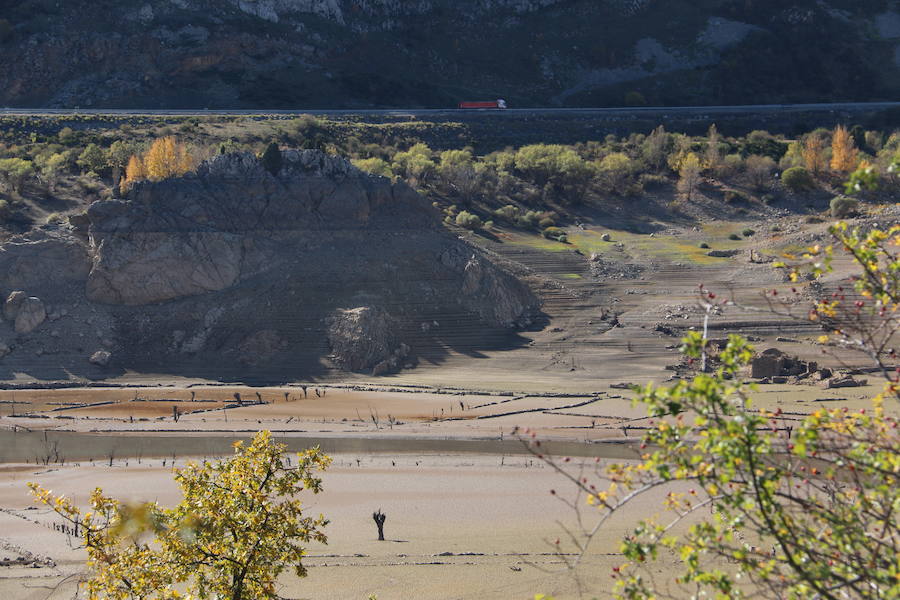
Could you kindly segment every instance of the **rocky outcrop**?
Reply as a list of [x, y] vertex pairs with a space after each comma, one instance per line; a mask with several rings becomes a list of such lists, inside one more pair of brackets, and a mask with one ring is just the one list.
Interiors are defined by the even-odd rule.
[[17, 290], [10, 293], [5, 302], [3, 308], [3, 315], [6, 320], [14, 322], [21, 306], [27, 296], [26, 292], [19, 290]]
[[399, 323], [380, 307], [364, 306], [351, 309], [339, 309], [327, 319], [327, 332], [332, 360], [348, 370], [359, 371], [372, 368], [390, 359], [400, 344], [397, 338], [397, 331]]
[[89, 359], [90, 363], [101, 367], [105, 367], [109, 365], [112, 356], [110, 352], [105, 350], [98, 350], [91, 355]]
[[84, 245], [79, 241], [60, 234], [37, 230], [8, 242], [0, 247], [0, 289], [13, 290], [34, 289], [45, 284], [49, 280], [54, 281], [60, 289], [71, 282], [82, 282], [90, 269], [90, 261]]
[[[480, 343], [497, 343], [508, 329], [529, 324], [541, 307], [532, 291], [496, 259], [447, 231], [434, 208], [405, 184], [363, 173], [343, 159], [312, 150], [283, 152], [282, 167], [274, 176], [251, 154], [220, 155], [185, 177], [156, 182], [137, 182], [124, 199], [93, 202], [82, 220], [57, 229], [54, 237], [19, 239], [0, 248], [0, 259], [11, 257], [38, 270], [23, 291], [11, 295], [5, 309], [20, 331], [15, 357], [72, 357], [72, 369], [87, 368], [87, 355], [95, 366], [138, 369], [185, 370], [216, 378], [249, 372], [279, 379], [304, 376], [305, 369], [338, 368], [382, 374], [415, 363], [415, 351], [445, 352], [448, 347], [478, 348]], [[116, 360], [112, 363], [101, 353], [91, 354], [90, 339]], [[5, 284], [0, 273], [0, 289], [5, 293], [18, 289]], [[67, 273], [64, 260], [50, 260], [48, 256], [68, 257], [71, 267]], [[46, 317], [54, 321], [51, 328], [39, 327]], [[422, 323], [453, 323], [424, 329]], [[461, 342], [454, 327], [466, 332]]]
[[30, 296], [23, 299], [16, 310], [15, 323], [15, 331], [19, 334], [28, 334], [32, 332], [46, 320], [47, 313], [43, 302], [37, 297]]
[[441, 257], [442, 263], [462, 275], [462, 284], [459, 290], [460, 301], [467, 308], [476, 312], [484, 319], [492, 324], [504, 327], [523, 327], [529, 325], [538, 308], [537, 300], [526, 285], [508, 273], [498, 269], [475, 252], [468, 252], [469, 248], [461, 246], [453, 246], [445, 251]]

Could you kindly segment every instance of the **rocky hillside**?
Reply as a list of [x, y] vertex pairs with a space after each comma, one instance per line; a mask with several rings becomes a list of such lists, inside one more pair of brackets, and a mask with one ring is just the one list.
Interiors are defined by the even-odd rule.
[[251, 154], [222, 155], [200, 166], [198, 172], [179, 179], [137, 183], [125, 199], [99, 201], [65, 225], [49, 225], [0, 246], [0, 292], [6, 300], [0, 330], [0, 380], [14, 379], [17, 373], [48, 379], [109, 376], [125, 369], [224, 378], [240, 375], [259, 380], [280, 380], [321, 375], [334, 368], [380, 374], [412, 366], [423, 357], [439, 361], [442, 350], [451, 347], [473, 350], [495, 343], [514, 343], [513, 329], [530, 324], [539, 313], [539, 301], [519, 278], [441, 227], [437, 212], [408, 186], [360, 172], [343, 159], [308, 150], [284, 152], [282, 168], [273, 175]]
[[895, 99], [900, 85], [900, 11], [896, 0], [699, 0], [692, 2], [670, 0], [334, 0], [4, 0], [0, 8], [0, 106], [190, 108], [452, 107], [461, 99], [506, 97], [511, 106], [584, 106], [635, 104], [674, 105]]

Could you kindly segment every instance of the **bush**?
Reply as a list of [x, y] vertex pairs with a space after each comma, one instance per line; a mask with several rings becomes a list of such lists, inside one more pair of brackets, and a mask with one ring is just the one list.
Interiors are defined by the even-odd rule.
[[58, 139], [61, 144], [69, 146], [74, 145], [78, 140], [78, 135], [75, 131], [68, 127], [63, 127], [57, 134]]
[[752, 236], [756, 233], [754, 229], [748, 228], [744, 228], [741, 233], [745, 237], [750, 237]]
[[381, 158], [373, 157], [374, 158], [360, 159], [352, 159], [351, 162], [354, 166], [362, 171], [375, 175], [386, 177], [393, 177], [393, 173], [390, 164]]
[[564, 230], [558, 227], [547, 227], [543, 232], [543, 236], [548, 239], [554, 239], [558, 241], [565, 241], [561, 238], [566, 238]]
[[494, 216], [498, 218], [504, 219], [510, 221], [515, 221], [519, 215], [520, 211], [518, 207], [514, 205], [507, 205], [494, 210]]
[[104, 170], [108, 163], [108, 159], [106, 153], [95, 144], [91, 143], [81, 153], [75, 162], [85, 172], [92, 172], [99, 173]]
[[730, 178], [739, 174], [744, 169], [744, 160], [742, 156], [738, 154], [729, 154], [724, 157], [721, 164], [716, 171], [717, 176], [721, 178]]
[[276, 142], [270, 142], [267, 146], [261, 157], [261, 161], [264, 168], [273, 175], [276, 175], [281, 171], [283, 160], [281, 152]]
[[475, 230], [482, 227], [482, 220], [476, 215], [464, 210], [457, 215], [455, 221], [456, 225], [471, 230]]
[[666, 176], [653, 173], [643, 173], [638, 178], [638, 184], [644, 188], [648, 188], [660, 187], [668, 184], [670, 180]]
[[795, 193], [813, 189], [815, 185], [813, 178], [806, 168], [799, 166], [795, 166], [784, 171], [782, 175], [782, 182], [786, 188]]
[[735, 233], [733, 233], [728, 236], [729, 241], [730, 240], [735, 241], [739, 241], [742, 239], [741, 236]]
[[710, 245], [709, 244], [705, 242], [701, 242], [699, 245], [699, 248], [704, 249], [709, 249], [710, 247]]
[[747, 157], [745, 164], [746, 175], [749, 182], [757, 189], [763, 189], [769, 186], [771, 182], [772, 173], [776, 166], [775, 160], [768, 156], [758, 155], [754, 154]]
[[842, 218], [855, 214], [858, 207], [858, 201], [854, 199], [843, 196], [839, 196], [832, 199], [830, 203], [830, 208], [831, 216], [837, 218]]
[[545, 229], [556, 225], [555, 221], [551, 218], [546, 217], [540, 220], [538, 225], [541, 229]]
[[2, 181], [14, 191], [21, 191], [22, 187], [27, 179], [36, 173], [32, 162], [18, 158], [8, 158], [6, 159], [0, 159], [0, 181]]

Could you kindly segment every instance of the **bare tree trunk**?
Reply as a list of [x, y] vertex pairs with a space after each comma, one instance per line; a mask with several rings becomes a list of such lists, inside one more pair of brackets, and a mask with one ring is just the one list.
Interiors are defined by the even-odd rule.
[[386, 515], [381, 512], [381, 508], [372, 515], [378, 529], [378, 541], [384, 541], [383, 527], [386, 520]]

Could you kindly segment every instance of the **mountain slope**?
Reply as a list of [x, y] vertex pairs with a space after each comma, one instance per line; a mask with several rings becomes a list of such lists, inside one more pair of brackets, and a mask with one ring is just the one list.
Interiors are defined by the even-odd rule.
[[899, 89], [900, 13], [896, 0], [699, 0], [461, 0], [454, 2], [435, 0], [146, 0], [99, 1], [9, 0], [0, 3], [0, 106], [250, 108], [453, 107], [459, 99], [504, 97], [514, 106], [590, 106], [645, 102], [658, 105], [775, 102], [858, 101], [892, 99]]

